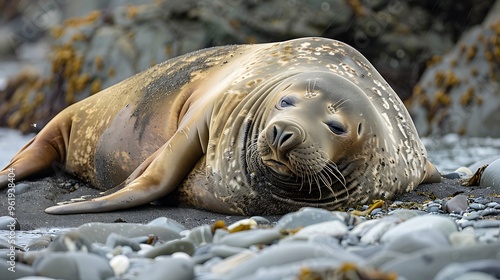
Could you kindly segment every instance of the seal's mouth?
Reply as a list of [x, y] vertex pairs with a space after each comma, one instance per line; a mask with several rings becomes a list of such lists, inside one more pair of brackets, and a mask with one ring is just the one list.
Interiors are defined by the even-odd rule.
[[287, 176], [288, 175], [292, 175], [293, 173], [288, 166], [276, 160], [272, 159], [263, 159], [263, 163], [271, 169], [277, 173], [281, 175]]

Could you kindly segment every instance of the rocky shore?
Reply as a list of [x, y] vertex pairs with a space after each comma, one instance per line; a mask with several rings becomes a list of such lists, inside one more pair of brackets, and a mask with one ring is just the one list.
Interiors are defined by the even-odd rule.
[[[64, 177], [51, 177], [33, 182], [20, 182], [16, 188], [18, 230], [61, 227], [70, 228], [55, 234], [49, 230], [15, 249], [15, 273], [8, 272], [11, 247], [7, 244], [9, 216], [0, 217], [0, 225], [4, 227], [0, 249], [7, 261], [1, 262], [2, 279], [14, 279], [34, 275], [48, 277], [39, 279], [162, 279], [168, 274], [170, 279], [495, 279], [500, 277], [500, 197], [493, 189], [461, 186], [458, 179], [444, 179], [442, 183], [421, 185], [414, 191], [399, 196], [390, 201], [380, 201], [354, 209], [343, 209], [337, 212], [309, 208], [282, 216], [250, 217], [230, 216], [186, 208], [175, 208], [162, 205], [151, 205], [129, 210], [109, 213], [56, 216], [43, 213], [44, 208], [61, 201], [98, 192], [81, 183]], [[7, 209], [7, 202], [2, 199], [2, 209]]]

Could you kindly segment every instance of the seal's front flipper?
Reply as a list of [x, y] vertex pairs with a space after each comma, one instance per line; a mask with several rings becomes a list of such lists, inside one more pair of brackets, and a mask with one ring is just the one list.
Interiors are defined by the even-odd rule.
[[63, 163], [65, 158], [67, 145], [69, 137], [70, 121], [65, 115], [61, 114], [53, 120], [37, 135], [31, 140], [17, 153], [6, 167], [0, 171], [0, 189], [5, 188], [9, 182], [8, 178], [13, 178], [16, 182], [32, 176], [53, 173], [54, 163]]
[[208, 141], [208, 129], [205, 122], [201, 126], [191, 125], [177, 131], [170, 140], [152, 155], [131, 174], [124, 187], [114, 193], [87, 201], [77, 202], [64, 205], [59, 205], [47, 208], [45, 212], [51, 214], [64, 214], [85, 213], [106, 212], [134, 207], [146, 204], [161, 198], [170, 193], [178, 186], [204, 154]]
[[441, 182], [441, 175], [437, 168], [431, 163], [428, 161], [427, 161], [425, 169], [425, 176], [421, 183], [437, 183]]

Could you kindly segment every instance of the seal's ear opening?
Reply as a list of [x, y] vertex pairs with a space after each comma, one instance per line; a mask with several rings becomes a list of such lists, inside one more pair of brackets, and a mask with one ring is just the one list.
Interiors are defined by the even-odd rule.
[[357, 132], [358, 136], [360, 136], [362, 132], [362, 123], [359, 123], [358, 126]]
[[425, 169], [425, 176], [421, 183], [437, 183], [441, 182], [441, 175], [437, 169], [433, 164], [428, 161], [427, 161]]

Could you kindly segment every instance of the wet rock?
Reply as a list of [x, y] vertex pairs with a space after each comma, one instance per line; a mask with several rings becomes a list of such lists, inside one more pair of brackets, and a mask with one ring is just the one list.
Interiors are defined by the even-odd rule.
[[80, 234], [84, 238], [85, 238], [90, 242], [94, 242], [105, 243], [109, 234], [115, 233], [125, 237], [132, 237], [153, 235], [158, 236], [160, 240], [167, 241], [180, 238], [180, 235], [177, 231], [177, 227], [169, 228], [162, 226], [151, 226], [139, 224], [125, 223], [87, 223], [77, 228], [76, 232]]
[[448, 265], [441, 269], [434, 279], [437, 280], [446, 280], [459, 279], [460, 276], [464, 277], [466, 274], [475, 272], [481, 274], [471, 274], [467, 275], [472, 278], [462, 278], [465, 279], [500, 279], [500, 269], [499, 260], [495, 260], [484, 260], [474, 261], [459, 263], [452, 263]]
[[0, 230], [12, 231], [15, 230], [20, 230], [20, 225], [18, 221], [14, 218], [10, 216], [0, 216]]
[[145, 268], [142, 272], [137, 275], [137, 279], [164, 280], [168, 275], [168, 279], [177, 280], [189, 280], [194, 279], [194, 267], [193, 263], [189, 260], [178, 258], [167, 257], [161, 260], [157, 261], [153, 264]]
[[447, 213], [461, 213], [465, 211], [468, 207], [468, 201], [466, 196], [464, 195], [457, 195], [445, 203], [444, 208]]
[[470, 247], [471, 246], [456, 248], [440, 248], [438, 249], [432, 248], [420, 251], [416, 253], [402, 257], [386, 263], [379, 268], [383, 271], [394, 272], [408, 280], [427, 279], [431, 279], [442, 269], [449, 264], [456, 262], [460, 263], [469, 261], [495, 259], [500, 252], [500, 242], [496, 242], [492, 244], [483, 244]]
[[193, 254], [195, 249], [193, 244], [191, 242], [184, 240], [173, 240], [167, 242], [163, 244], [158, 245], [153, 248], [145, 253], [144, 257], [150, 258], [154, 258], [158, 256], [167, 255], [171, 255], [176, 252], [183, 252], [189, 254], [187, 255], [191, 255]]
[[238, 232], [226, 235], [218, 240], [217, 243], [232, 246], [247, 248], [253, 245], [265, 245], [270, 244], [281, 237], [281, 233], [276, 229], [257, 229], [255, 230]]
[[106, 259], [92, 254], [77, 252], [70, 253], [51, 253], [36, 260], [33, 266], [37, 275], [48, 277], [63, 279], [73, 279], [77, 280], [92, 279], [105, 279], [114, 276], [114, 273], [112, 269], [109, 265]]
[[296, 212], [290, 213], [283, 216], [277, 223], [276, 228], [280, 230], [291, 229], [296, 229], [300, 227], [305, 227], [310, 225], [334, 220], [338, 220], [337, 216], [331, 212], [323, 209], [306, 207]]
[[434, 229], [440, 232], [446, 236], [458, 230], [456, 224], [452, 219], [444, 217], [439, 216], [427, 215], [412, 218], [399, 224], [387, 231], [381, 238], [381, 242], [385, 243], [398, 237], [403, 236], [412, 232], [419, 230]]

